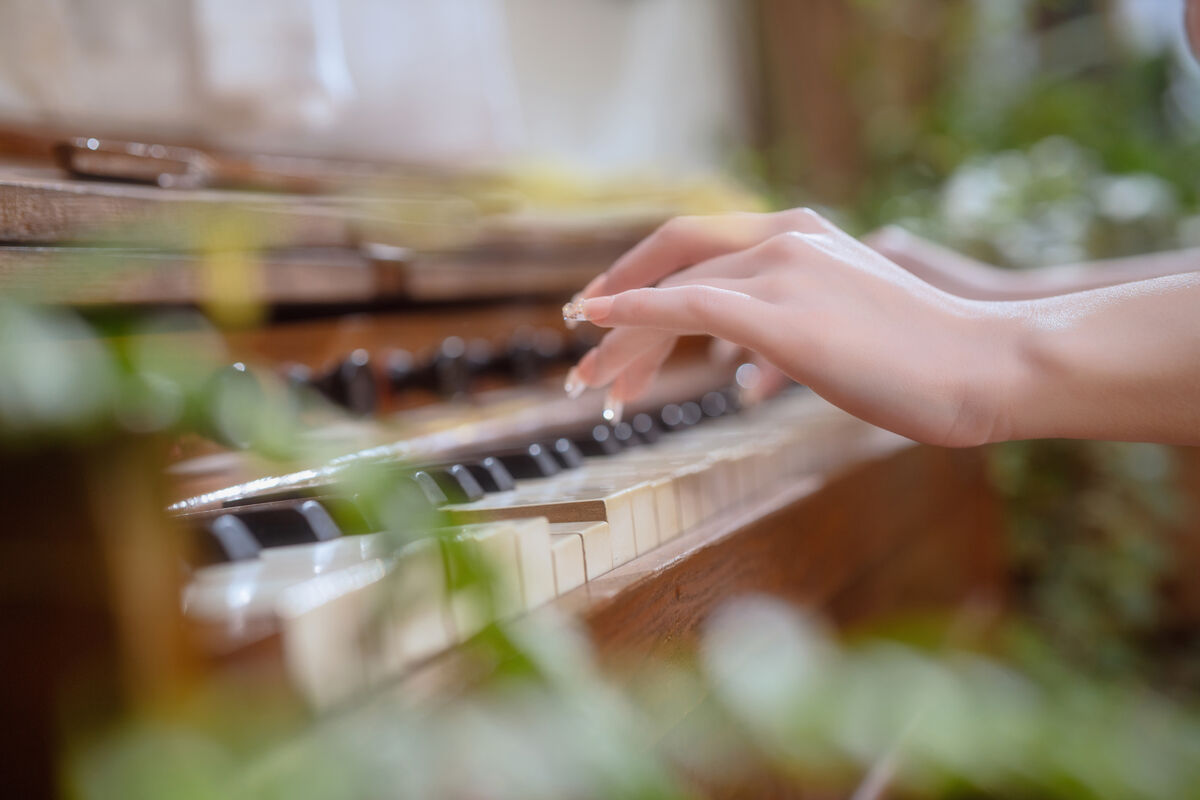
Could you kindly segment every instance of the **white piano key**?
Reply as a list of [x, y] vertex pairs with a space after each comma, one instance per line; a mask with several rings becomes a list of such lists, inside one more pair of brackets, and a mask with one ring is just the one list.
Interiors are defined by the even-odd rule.
[[679, 521], [678, 499], [674, 482], [670, 476], [665, 476], [652, 481], [655, 498], [655, 510], [657, 517], [660, 544], [677, 537], [681, 532]]
[[[381, 678], [394, 674], [408, 664], [428, 657], [450, 646], [456, 639], [449, 615], [445, 560], [440, 542], [431, 538], [416, 540], [403, 548], [396, 558], [392, 574], [383, 582], [387, 593], [380, 613], [384, 620], [380, 627], [382, 634], [380, 643], [382, 650], [371, 663]], [[379, 656], [393, 654], [381, 664], [375, 663]]]
[[182, 594], [183, 612], [195, 619], [237, 624], [251, 618], [271, 616], [278, 593], [291, 585], [310, 577], [310, 573], [268, 579], [264, 574], [262, 561], [254, 560], [212, 565], [196, 570]]
[[381, 560], [373, 560], [292, 587], [281, 595], [277, 606], [282, 627], [281, 634], [285, 663], [292, 681], [307, 700], [316, 707], [326, 707], [360, 690], [366, 685], [367, 675], [366, 661], [361, 644], [362, 629], [371, 609], [377, 604], [386, 567]]
[[625, 563], [637, 556], [633, 506], [635, 496], [650, 489], [649, 485], [628, 477], [595, 479], [585, 473], [582, 477], [567, 477], [561, 480], [547, 479], [520, 482], [515, 491], [489, 496], [473, 503], [448, 506], [447, 511], [464, 522], [487, 520], [545, 517], [552, 522], [608, 522], [614, 566]]
[[521, 588], [525, 610], [531, 610], [556, 597], [554, 562], [548, 520], [541, 517], [511, 522], [515, 532]]
[[552, 535], [552, 545], [555, 587], [556, 594], [561, 595], [586, 583], [586, 573], [582, 533], [568, 533], [564, 534]]
[[459, 640], [468, 638], [493, 621], [510, 619], [526, 608], [521, 585], [521, 575], [516, 529], [509, 520], [463, 526], [455, 539], [468, 545], [487, 571], [488, 586], [469, 587], [463, 591], [456, 591], [451, 600], [451, 606]]
[[405, 546], [390, 565], [378, 558], [305, 581], [282, 591], [275, 607], [281, 624], [285, 661], [292, 679], [310, 702], [319, 707], [338, 702], [376, 682], [395, 676], [406, 668], [449, 647], [456, 639], [449, 613], [444, 561], [439, 541], [425, 538]]
[[367, 560], [386, 556], [394, 541], [387, 534], [377, 533], [344, 537], [312, 544], [290, 545], [263, 549], [259, 556], [269, 568], [281, 568], [295, 571], [304, 570], [313, 575], [317, 575]]
[[575, 523], [550, 523], [550, 532], [552, 536], [575, 534], [581, 537], [586, 580], [593, 580], [612, 570], [613, 564], [610, 533], [608, 523], [604, 522], [579, 522]]

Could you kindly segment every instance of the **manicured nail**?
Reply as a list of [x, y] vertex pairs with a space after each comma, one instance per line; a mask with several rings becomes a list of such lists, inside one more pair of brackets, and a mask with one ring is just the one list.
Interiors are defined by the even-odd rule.
[[564, 385], [564, 390], [569, 398], [574, 399], [580, 397], [587, 388], [585, 383], [579, 379], [577, 368], [573, 367], [568, 371]]
[[584, 301], [577, 299], [573, 299], [572, 301], [564, 305], [562, 311], [564, 321], [577, 324], [580, 321], [584, 321], [588, 318], [584, 314]]
[[582, 293], [576, 293], [569, 303], [565, 305], [563, 311], [565, 326], [568, 330], [573, 330], [578, 327], [580, 321], [568, 315], [568, 309], [579, 307], [581, 303]]
[[604, 420], [613, 425], [619, 424], [622, 419], [624, 407], [624, 403], [614, 399], [611, 394], [606, 395], [604, 408], [602, 414]]
[[610, 295], [609, 296], [596, 297], [585, 300], [580, 304], [582, 313], [585, 319], [594, 322], [600, 322], [606, 319], [610, 314], [613, 304], [613, 299]]
[[563, 306], [563, 318], [567, 321], [591, 321], [596, 322], [604, 320], [611, 311], [613, 301], [611, 297], [597, 297], [583, 300], [574, 300]]

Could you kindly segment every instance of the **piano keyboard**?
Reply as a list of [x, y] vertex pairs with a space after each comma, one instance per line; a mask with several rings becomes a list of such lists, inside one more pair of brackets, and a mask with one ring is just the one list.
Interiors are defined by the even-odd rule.
[[[362, 520], [359, 535], [342, 534], [326, 509], [346, 499], [323, 498], [236, 507], [207, 518], [207, 531], [228, 561], [196, 568], [182, 598], [189, 617], [234, 632], [267, 623], [279, 632], [289, 676], [304, 696], [318, 708], [333, 703], [472, 637], [491, 622], [511, 619], [574, 591], [587, 591], [587, 584], [681, 536], [701, 522], [742, 507], [783, 485], [857, 455], [855, 445], [874, 429], [834, 409], [809, 392], [798, 391], [740, 414], [712, 399], [708, 415], [696, 404], [668, 407], [637, 421], [642, 432], [605, 426], [537, 446], [509, 451], [467, 464], [418, 470], [427, 499], [447, 514], [456, 525], [407, 542]], [[441, 542], [453, 538], [490, 571], [492, 581], [461, 588]], [[616, 448], [603, 444], [610, 439], [623, 439]]]

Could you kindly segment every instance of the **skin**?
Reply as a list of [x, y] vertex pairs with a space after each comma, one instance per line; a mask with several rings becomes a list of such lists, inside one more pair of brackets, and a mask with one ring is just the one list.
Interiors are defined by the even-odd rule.
[[670, 222], [623, 257], [582, 291], [581, 314], [596, 325], [614, 329], [573, 369], [569, 383], [610, 388], [616, 401], [635, 398], [650, 382], [680, 334], [709, 334], [758, 353], [780, 370], [856, 416], [919, 441], [947, 446], [969, 446], [1012, 439], [1052, 437], [1094, 438], [1200, 444], [1200, 271], [1032, 299], [982, 300], [949, 293], [845, 233], [809, 209], [775, 213], [682, 218]]
[[1018, 300], [1054, 296], [1181, 273], [1196, 269], [1200, 263], [1200, 248], [1078, 264], [1070, 264], [1025, 271], [1006, 270], [975, 260], [895, 227], [890, 227], [868, 235], [863, 241], [879, 252], [924, 280], [946, 291], [961, 297], [984, 300]]
[[[646, 239], [580, 292], [577, 314], [611, 331], [567, 376], [567, 391], [573, 394], [588, 386], [609, 386], [610, 410], [641, 395], [668, 356], [679, 334], [708, 334], [759, 354], [769, 386], [783, 372], [854, 415], [919, 441], [948, 446], [966, 446], [1013, 439], [1060, 437], [1200, 444], [1200, 251], [1189, 251], [1021, 273], [1006, 273], [892, 228], [857, 241], [808, 209], [673, 220]], [[1200, 0], [1187, 0], [1184, 27], [1193, 50], [1200, 58]]]

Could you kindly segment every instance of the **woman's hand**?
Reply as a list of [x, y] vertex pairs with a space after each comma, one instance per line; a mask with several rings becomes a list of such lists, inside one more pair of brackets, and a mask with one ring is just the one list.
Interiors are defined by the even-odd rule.
[[1005, 436], [1005, 390], [1012, 371], [1011, 320], [991, 304], [965, 300], [936, 289], [806, 209], [771, 214], [678, 219], [667, 224], [593, 281], [563, 313], [615, 329], [584, 357], [568, 377], [568, 392], [610, 384], [613, 402], [630, 401], [645, 389], [681, 334], [706, 333], [753, 350], [831, 402], [870, 422], [922, 441], [946, 445], [973, 445]]
[[682, 333], [710, 334], [757, 353], [846, 412], [925, 443], [960, 446], [1017, 438], [1068, 437], [1200, 444], [1200, 271], [1200, 252], [1110, 263], [1104, 277], [1172, 267], [1174, 274], [1024, 300], [988, 301], [960, 297], [939, 289], [805, 209], [777, 214], [680, 219], [665, 225], [593, 282], [563, 314], [614, 329], [569, 373], [567, 391], [610, 384], [614, 403], [632, 399], [646, 387]]

